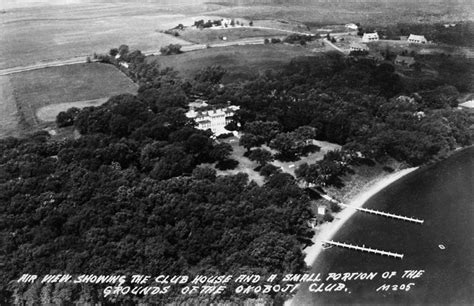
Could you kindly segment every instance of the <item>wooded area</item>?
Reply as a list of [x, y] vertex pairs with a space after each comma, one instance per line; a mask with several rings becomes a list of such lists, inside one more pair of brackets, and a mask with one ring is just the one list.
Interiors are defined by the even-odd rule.
[[[57, 125], [64, 126], [73, 124], [82, 136], [78, 139], [52, 140], [47, 132], [39, 132], [25, 139], [7, 138], [0, 141], [0, 210], [1, 260], [0, 301], [49, 302], [106, 302], [99, 288], [90, 286], [21, 285], [11, 282], [23, 273], [68, 273], [178, 275], [247, 273], [264, 275], [268, 274], [299, 273], [306, 271], [301, 249], [311, 243], [312, 232], [306, 222], [313, 216], [309, 208], [310, 200], [291, 175], [282, 173], [266, 165], [274, 157], [267, 151], [253, 149], [265, 143], [279, 152], [275, 158], [297, 158], [303, 152], [308, 140], [315, 138], [343, 145], [343, 151], [330, 154], [316, 165], [304, 165], [297, 169], [297, 178], [323, 186], [338, 183], [338, 177], [347, 172], [347, 162], [358, 156], [382, 161], [389, 156], [409, 165], [420, 165], [445, 156], [456, 147], [469, 145], [472, 139], [469, 128], [472, 122], [467, 113], [455, 109], [458, 90], [448, 84], [428, 83], [409, 91], [391, 65], [344, 58], [336, 54], [298, 59], [280, 71], [271, 71], [252, 80], [220, 86], [223, 70], [218, 67], [206, 69], [193, 80], [182, 80], [171, 70], [160, 70], [156, 64], [147, 64], [139, 51], [128, 54], [128, 50], [122, 55], [130, 61], [128, 73], [140, 86], [137, 96], [126, 94], [113, 97], [104, 105], [60, 114]], [[248, 180], [247, 175], [217, 176], [215, 170], [198, 166], [203, 163], [226, 161], [230, 154], [229, 147], [212, 139], [210, 132], [197, 130], [184, 113], [193, 96], [200, 96], [213, 105], [230, 103], [241, 106], [230, 126], [245, 133], [241, 141], [266, 176], [266, 182], [262, 187]], [[229, 290], [214, 299], [238, 301], [252, 296], [238, 296]], [[165, 295], [151, 297], [146, 301], [169, 302], [178, 298], [174, 291]], [[114, 301], [135, 301], [136, 297], [126, 296]]]

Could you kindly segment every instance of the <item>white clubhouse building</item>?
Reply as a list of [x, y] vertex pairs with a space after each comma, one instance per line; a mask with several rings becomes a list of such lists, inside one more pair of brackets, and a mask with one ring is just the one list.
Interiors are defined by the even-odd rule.
[[[231, 118], [240, 107], [232, 105], [222, 108], [215, 108], [211, 110], [200, 111], [198, 107], [197, 110], [194, 105], [190, 104], [190, 110], [186, 113], [186, 117], [193, 119], [198, 124], [197, 128], [203, 130], [209, 129], [217, 136], [222, 134], [231, 133], [231, 132], [224, 127], [232, 121]], [[202, 106], [207, 106], [207, 104], [203, 102]]]

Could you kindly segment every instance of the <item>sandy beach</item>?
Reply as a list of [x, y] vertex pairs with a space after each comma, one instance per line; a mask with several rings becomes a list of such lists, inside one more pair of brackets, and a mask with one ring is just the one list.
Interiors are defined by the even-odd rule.
[[[344, 208], [342, 211], [334, 215], [334, 221], [329, 223], [325, 223], [317, 228], [312, 240], [314, 244], [302, 251], [306, 254], [305, 259], [306, 264], [310, 266], [314, 263], [316, 259], [323, 250], [322, 245], [319, 241], [324, 240], [331, 240], [333, 237], [346, 221], [350, 219], [353, 214], [357, 212], [357, 210], [349, 208]], [[343, 203], [355, 207], [362, 207], [367, 200], [383, 189], [404, 176], [418, 169], [418, 167], [412, 167], [391, 173], [384, 177], [376, 180], [366, 186], [355, 196], [347, 203]], [[292, 305], [292, 300], [288, 300], [284, 306], [288, 306]]]
[[[318, 242], [321, 240], [331, 240], [333, 237], [342, 226], [353, 214], [357, 212], [355, 209], [345, 208], [342, 211], [334, 215], [334, 221], [329, 223], [325, 223], [319, 226], [313, 238], [313, 245], [304, 249], [305, 257], [305, 261], [307, 265], [311, 265], [322, 251], [322, 244]], [[367, 186], [351, 200], [347, 204], [354, 207], [362, 207], [367, 200], [386, 187], [397, 180], [417, 169], [416, 167], [401, 170], [390, 174], [380, 179], [373, 182]]]

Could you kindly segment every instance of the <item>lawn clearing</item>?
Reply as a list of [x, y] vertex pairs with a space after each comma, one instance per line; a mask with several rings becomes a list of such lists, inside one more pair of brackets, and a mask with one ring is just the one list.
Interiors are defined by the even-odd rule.
[[433, 43], [423, 44], [411, 44], [407, 41], [397, 40], [379, 40], [379, 41], [367, 43], [371, 51], [380, 52], [384, 52], [388, 50], [393, 53], [399, 54], [405, 51], [409, 56], [417, 54], [424, 55], [449, 54], [453, 56], [464, 56], [465, 52], [465, 48], [460, 48], [453, 46], [446, 45]]
[[260, 175], [260, 173], [254, 170], [258, 165], [257, 163], [250, 160], [244, 156], [246, 149], [239, 145], [239, 139], [235, 137], [227, 139], [223, 141], [228, 143], [232, 146], [233, 150], [232, 154], [230, 158], [237, 160], [239, 163], [235, 169], [231, 170], [226, 170], [224, 171], [216, 169], [218, 175], [234, 175], [240, 172], [248, 174], [250, 180], [254, 180], [259, 186], [263, 185], [264, 181], [264, 177]]
[[178, 71], [181, 76], [187, 78], [193, 78], [195, 74], [205, 67], [216, 65], [220, 65], [228, 72], [224, 78], [223, 82], [234, 81], [237, 79], [247, 79], [255, 75], [256, 73], [263, 72], [269, 69], [278, 69], [289, 62], [296, 57], [314, 55], [309, 48], [297, 45], [275, 44], [267, 45], [251, 45], [233, 46], [218, 48], [212, 48], [184, 53], [177, 55], [148, 57], [150, 61], [157, 61], [162, 68], [170, 67]]
[[64, 111], [64, 112], [73, 107], [79, 108], [90, 107], [92, 106], [95, 107], [99, 106], [105, 103], [110, 98], [101, 98], [99, 99], [90, 100], [84, 101], [70, 102], [48, 105], [44, 106], [40, 108], [36, 111], [36, 116], [40, 121], [47, 122], [53, 122], [56, 120], [56, 116], [61, 112]]
[[[136, 93], [137, 87], [132, 81], [112, 65], [96, 63], [89, 63], [47, 68], [15, 74], [10, 76], [11, 81], [14, 91], [14, 96], [20, 112], [22, 122], [30, 126], [34, 126], [40, 123], [35, 113], [43, 107], [57, 104], [61, 105], [56, 108], [46, 108], [51, 112], [45, 117], [41, 117], [47, 121], [56, 116], [55, 112], [63, 110], [64, 106], [85, 106], [84, 101], [103, 99], [102, 102], [111, 96], [123, 93]], [[44, 109], [40, 113], [45, 114]]]
[[[239, 139], [236, 137], [232, 137], [222, 141], [230, 144], [232, 146], [233, 150], [232, 154], [230, 158], [238, 161], [239, 163], [235, 169], [223, 171], [216, 169], [218, 175], [233, 175], [242, 172], [248, 174], [250, 180], [255, 181], [258, 185], [263, 185], [264, 181], [264, 177], [258, 172], [254, 170], [258, 165], [258, 163], [251, 160], [244, 156], [247, 150], [242, 146], [239, 145]], [[283, 162], [276, 160], [270, 163], [281, 169], [282, 172], [292, 174], [290, 175], [295, 176], [294, 170], [301, 164], [306, 163], [311, 164], [323, 159], [324, 156], [327, 152], [341, 149], [340, 145], [335, 144], [324, 141], [313, 140], [313, 145], [320, 147], [319, 151], [311, 153], [302, 157], [296, 161], [287, 162]], [[264, 145], [260, 148], [270, 151], [274, 155], [278, 153], [276, 150], [270, 149], [268, 146]], [[207, 165], [213, 167], [215, 170], [215, 166]]]
[[[283, 162], [276, 159], [272, 164], [280, 168], [283, 172], [288, 173], [295, 176], [295, 169], [299, 167], [301, 164], [305, 163], [312, 164], [318, 161], [323, 159], [325, 154], [330, 151], [340, 150], [341, 146], [340, 145], [324, 141], [313, 140], [313, 145], [318, 146], [320, 149], [317, 151], [301, 157], [297, 161]], [[264, 149], [271, 151], [273, 155], [274, 154], [279, 153], [278, 152], [269, 148], [265, 146]]]

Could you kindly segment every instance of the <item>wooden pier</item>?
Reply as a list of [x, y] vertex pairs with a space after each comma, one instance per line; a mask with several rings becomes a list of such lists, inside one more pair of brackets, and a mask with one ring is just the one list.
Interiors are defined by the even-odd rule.
[[356, 207], [342, 203], [336, 200], [325, 194], [320, 194], [324, 199], [342, 206], [358, 210], [359, 211], [368, 213], [382, 216], [395, 219], [422, 224], [424, 223], [424, 220], [398, 215], [379, 211], [360, 207]]
[[340, 205], [346, 207], [355, 209], [364, 212], [377, 215], [384, 216], [389, 218], [398, 219], [400, 220], [422, 224], [424, 223], [424, 220], [413, 218], [403, 216], [384, 212], [379, 211], [360, 207], [355, 207], [341, 203], [337, 203]]
[[380, 250], [364, 247], [366, 246], [359, 246], [345, 243], [337, 242], [332, 240], [330, 241], [323, 240], [320, 242], [327, 244], [335, 245], [336, 246], [360, 251], [365, 252], [371, 253], [384, 256], [392, 257], [400, 259], [403, 259], [404, 255], [402, 254]]

